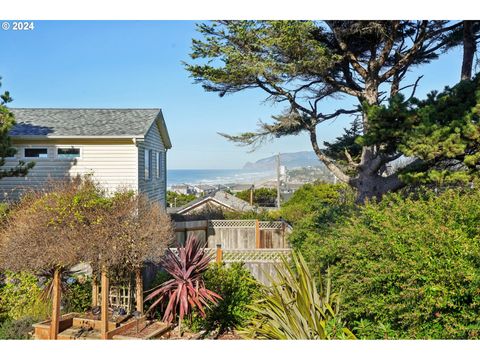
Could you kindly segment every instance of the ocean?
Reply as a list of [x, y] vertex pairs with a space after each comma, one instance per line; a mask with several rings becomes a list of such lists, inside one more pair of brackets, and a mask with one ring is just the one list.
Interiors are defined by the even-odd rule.
[[257, 182], [257, 181], [270, 178], [273, 174], [273, 172], [263, 172], [239, 169], [171, 169], [167, 171], [167, 187], [177, 184], [208, 184], [215, 185], [213, 184], [252, 183]]

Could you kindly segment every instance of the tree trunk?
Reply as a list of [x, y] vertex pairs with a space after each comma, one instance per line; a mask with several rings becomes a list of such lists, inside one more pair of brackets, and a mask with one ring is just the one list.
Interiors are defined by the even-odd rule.
[[357, 178], [353, 179], [350, 185], [358, 191], [356, 202], [359, 204], [363, 204], [368, 199], [372, 199], [381, 200], [382, 196], [388, 192], [397, 190], [403, 187], [404, 183], [400, 180], [396, 174], [388, 176], [383, 176], [376, 174], [369, 174], [364, 172], [360, 172]]
[[472, 73], [473, 61], [474, 55], [476, 51], [476, 42], [475, 35], [473, 29], [473, 21], [463, 21], [463, 57], [461, 73], [461, 80], [470, 80]]

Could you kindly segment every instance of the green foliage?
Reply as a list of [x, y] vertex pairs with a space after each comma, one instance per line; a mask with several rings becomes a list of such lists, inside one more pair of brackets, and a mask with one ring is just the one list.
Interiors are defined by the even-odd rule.
[[273, 221], [278, 220], [279, 216], [278, 211], [274, 210], [267, 210], [264, 209], [256, 211], [255, 210], [249, 211], [226, 211], [223, 213], [223, 217], [228, 220], [246, 220], [257, 219], [261, 221]]
[[34, 331], [32, 324], [37, 321], [32, 318], [27, 317], [16, 320], [9, 319], [4, 322], [0, 325], [0, 340], [25, 340], [30, 339], [30, 333]]
[[423, 160], [423, 166], [406, 173], [402, 177], [407, 181], [416, 181], [441, 183], [446, 182], [467, 182], [478, 176], [480, 171], [480, 74], [471, 81], [464, 81], [451, 88], [447, 87], [442, 93], [432, 92], [424, 101], [412, 100], [415, 110], [410, 121], [412, 128], [404, 133], [402, 142], [399, 148], [406, 156], [414, 156]]
[[[277, 279], [271, 286], [262, 288], [260, 298], [255, 305], [249, 307], [257, 313], [250, 323], [241, 334], [245, 337], [252, 339], [272, 339], [295, 340], [348, 338], [355, 339], [354, 335], [347, 329], [343, 327], [337, 315], [339, 306], [339, 299], [337, 294], [331, 292], [330, 279], [328, 274], [325, 285], [321, 280], [318, 284], [311, 274], [301, 254], [292, 253], [293, 267], [285, 258], [282, 265], [276, 267]], [[316, 285], [320, 285], [319, 292]]]
[[[15, 119], [13, 113], [7, 108], [6, 104], [13, 101], [8, 91], [5, 91], [0, 97], [0, 168], [5, 164], [5, 158], [15, 155], [16, 151], [11, 145], [11, 140], [8, 134], [10, 130], [15, 124]], [[29, 169], [33, 168], [34, 164], [33, 162], [25, 163], [24, 161], [20, 161], [15, 167], [7, 169], [0, 169], [0, 179], [9, 176], [25, 176], [28, 172]]]
[[92, 279], [89, 277], [81, 276], [77, 276], [69, 280], [65, 290], [62, 294], [62, 301], [64, 304], [64, 312], [76, 312], [81, 313], [86, 311], [91, 308], [92, 300]]
[[42, 295], [42, 288], [39, 283], [39, 279], [35, 276], [26, 272], [16, 273], [6, 271], [0, 287], [0, 318], [17, 320], [26, 317], [30, 317], [36, 320], [42, 320], [48, 317], [50, 312], [50, 304], [46, 301]]
[[206, 311], [206, 318], [200, 319], [200, 326], [209, 331], [216, 330], [220, 333], [243, 326], [250, 320], [255, 313], [252, 309], [248, 308], [259, 295], [259, 286], [249, 272], [242, 263], [233, 263], [229, 266], [212, 264], [204, 275], [205, 285], [210, 289], [222, 297], [217, 304], [209, 307]]
[[8, 204], [6, 203], [0, 203], [0, 225], [4, 219], [5, 220], [8, 214], [9, 208]]
[[[253, 204], [258, 206], [265, 207], [272, 207], [276, 206], [277, 193], [276, 189], [264, 188], [257, 188], [253, 190]], [[250, 203], [250, 194], [251, 192], [248, 188], [247, 190], [241, 191], [235, 194], [235, 196], [245, 201]]]
[[196, 199], [196, 196], [192, 194], [179, 194], [175, 192], [171, 191], [167, 191], [167, 203], [169, 207], [179, 207], [184, 205]]
[[294, 244], [306, 257], [308, 263], [315, 267], [317, 276], [324, 269], [331, 267], [335, 289], [343, 289], [341, 315], [358, 335], [365, 338], [450, 339], [480, 338], [480, 322], [478, 315], [480, 308], [480, 230], [480, 190], [476, 189], [447, 189], [439, 195], [429, 191], [405, 198], [398, 194], [390, 195], [378, 203], [369, 203], [337, 221], [329, 224], [330, 229], [316, 236], [311, 229], [295, 229], [310, 235], [302, 239], [297, 236]]
[[349, 128], [344, 128], [344, 133], [340, 136], [336, 138], [335, 142], [324, 142], [324, 153], [331, 158], [337, 161], [337, 164], [342, 165], [347, 173], [352, 176], [355, 172], [354, 169], [348, 169], [348, 160], [345, 153], [347, 150], [353, 161], [358, 162], [360, 159], [362, 148], [358, 141], [362, 134], [362, 130], [363, 126], [359, 117], [356, 117]]

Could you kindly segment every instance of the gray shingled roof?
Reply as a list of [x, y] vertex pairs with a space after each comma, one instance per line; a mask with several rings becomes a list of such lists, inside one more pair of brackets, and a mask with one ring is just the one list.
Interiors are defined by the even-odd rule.
[[249, 203], [239, 198], [224, 191], [220, 190], [213, 193], [211, 193], [202, 197], [195, 199], [181, 207], [177, 209], [176, 213], [181, 214], [188, 210], [197, 206], [197, 205], [209, 200], [210, 199], [221, 203], [235, 210], [240, 211], [249, 211], [255, 209]]
[[113, 137], [118, 136], [144, 136], [161, 110], [159, 109], [64, 109], [40, 108], [15, 108], [10, 110], [14, 113], [17, 124], [10, 132], [10, 136], [74, 136], [90, 136], [94, 137], [101, 136], [109, 136]]

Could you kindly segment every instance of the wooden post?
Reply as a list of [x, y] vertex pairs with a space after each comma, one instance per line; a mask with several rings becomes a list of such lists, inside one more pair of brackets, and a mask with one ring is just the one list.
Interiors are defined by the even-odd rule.
[[216, 255], [216, 260], [217, 264], [221, 264], [222, 262], [223, 257], [223, 253], [221, 244], [217, 244]]
[[94, 275], [92, 281], [92, 307], [94, 307], [98, 306], [98, 301], [99, 287], [98, 280], [96, 275]]
[[53, 290], [52, 309], [52, 313], [50, 329], [50, 339], [55, 341], [58, 337], [60, 317], [61, 288], [61, 278], [60, 271], [57, 267], [54, 272], [54, 275], [52, 281]]
[[255, 241], [256, 245], [255, 246], [257, 249], [260, 248], [260, 230], [259, 221], [260, 220], [256, 219], [255, 228]]
[[142, 272], [140, 268], [135, 269], [135, 276], [136, 296], [136, 310], [143, 314], [143, 283]]
[[250, 189], [250, 206], [253, 206], [253, 201], [254, 189], [254, 185], [252, 185]]
[[107, 336], [106, 335], [108, 331], [108, 321], [109, 323], [108, 315], [108, 311], [109, 289], [109, 280], [107, 274], [105, 270], [103, 270], [101, 276], [101, 338], [106, 340]]

